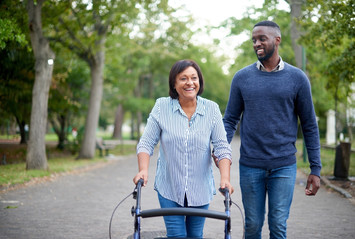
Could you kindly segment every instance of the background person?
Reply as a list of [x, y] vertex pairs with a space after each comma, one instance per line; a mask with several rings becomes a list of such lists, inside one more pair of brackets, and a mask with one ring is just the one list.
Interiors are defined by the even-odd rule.
[[295, 143], [297, 139], [298, 118], [300, 121], [309, 159], [311, 172], [308, 178], [305, 195], [315, 195], [320, 185], [320, 175], [321, 167], [319, 133], [311, 95], [310, 83], [306, 75], [299, 69], [283, 61], [278, 53], [278, 48], [281, 41], [281, 32], [279, 26], [271, 21], [262, 21], [255, 25], [252, 32], [253, 47], [258, 58], [257, 62], [242, 69], [235, 74], [231, 84], [230, 95], [223, 121], [226, 129], [228, 141], [231, 141], [239, 123], [241, 140], [240, 155], [240, 182], [242, 197], [246, 220], [245, 227], [245, 239], [260, 238], [264, 221], [266, 194], [268, 198], [268, 221], [270, 233], [270, 238], [286, 238], [287, 221], [292, 200], [296, 176], [296, 151]]
[[[217, 158], [221, 177], [220, 182], [221, 189], [227, 187], [232, 194], [233, 190], [230, 180], [231, 148], [228, 144], [220, 110], [217, 104], [199, 96], [203, 92], [204, 80], [199, 66], [193, 60], [182, 60], [177, 62], [172, 66], [169, 76], [169, 97], [158, 98], [149, 116], [145, 130], [137, 146], [137, 151], [139, 171], [133, 180], [136, 185], [139, 179], [144, 179], [144, 186], [148, 180], [148, 170], [150, 157], [153, 153], [154, 148], [160, 140], [159, 156], [157, 162], [156, 174], [154, 187], [158, 194], [159, 201], [162, 208], [181, 207], [188, 207], [208, 209], [209, 204], [212, 199], [212, 195], [216, 193], [212, 171], [211, 149], [210, 144], [214, 146], [214, 153]], [[202, 238], [205, 218], [193, 216], [164, 216], [167, 233], [167, 237], [181, 237]]]

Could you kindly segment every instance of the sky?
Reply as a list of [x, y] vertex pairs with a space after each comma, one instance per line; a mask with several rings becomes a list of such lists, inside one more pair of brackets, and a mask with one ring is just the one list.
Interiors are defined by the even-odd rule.
[[[171, 6], [175, 8], [181, 6], [185, 5], [185, 7], [193, 16], [196, 20], [197, 24], [201, 27], [209, 25], [216, 26], [226, 19], [230, 17], [235, 17], [238, 19], [242, 18], [248, 7], [262, 7], [264, 0], [170, 0], [169, 2]], [[228, 57], [233, 61], [237, 53], [235, 52], [234, 48], [249, 38], [249, 37], [245, 35], [229, 37], [225, 37], [228, 33], [227, 31], [220, 29], [213, 33], [214, 36], [219, 36], [221, 42], [218, 47], [219, 51], [217, 54], [222, 54]], [[202, 43], [212, 43], [212, 38], [205, 35], [206, 36], [200, 35], [197, 40]], [[280, 1], [280, 8], [287, 9], [289, 5], [284, 1]]]

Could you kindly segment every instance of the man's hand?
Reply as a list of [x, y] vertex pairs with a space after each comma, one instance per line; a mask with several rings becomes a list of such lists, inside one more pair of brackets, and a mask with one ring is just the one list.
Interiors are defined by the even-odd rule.
[[308, 196], [315, 196], [317, 192], [320, 187], [320, 178], [318, 176], [314, 175], [309, 175], [307, 181], [307, 183], [305, 191], [305, 195]]

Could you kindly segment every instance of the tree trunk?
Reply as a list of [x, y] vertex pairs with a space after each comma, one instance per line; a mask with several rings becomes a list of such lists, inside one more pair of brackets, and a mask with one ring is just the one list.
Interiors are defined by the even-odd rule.
[[[32, 93], [32, 104], [31, 119], [29, 131], [29, 139], [26, 158], [26, 169], [48, 169], [45, 144], [45, 138], [47, 122], [48, 98], [52, 76], [53, 66], [53, 62], [55, 55], [51, 49], [48, 40], [43, 36], [42, 27], [41, 11], [44, 0], [37, 0], [35, 4], [33, 0], [28, 0], [27, 11], [28, 9], [29, 27], [32, 46], [35, 58], [35, 80]], [[53, 59], [50, 62], [49, 59]]]
[[56, 118], [50, 117], [50, 121], [53, 128], [58, 138], [58, 141], [57, 148], [63, 150], [65, 146], [65, 143], [67, 139], [67, 130], [66, 132], [67, 126], [67, 117], [64, 115], [57, 115], [57, 120], [54, 119]]
[[98, 125], [101, 102], [102, 98], [103, 86], [103, 70], [105, 58], [104, 47], [105, 38], [103, 37], [100, 44], [102, 46], [97, 53], [94, 59], [90, 61], [91, 81], [90, 97], [88, 111], [85, 124], [85, 128], [83, 140], [81, 143], [81, 147], [78, 159], [90, 159], [95, 156], [95, 152], [96, 130]]
[[139, 141], [141, 135], [140, 128], [140, 127], [142, 123], [142, 113], [143, 112], [139, 111], [137, 113], [137, 120], [136, 124], [138, 125], [136, 125], [137, 131], [137, 141]]
[[27, 137], [25, 127], [26, 124], [25, 121], [22, 120], [22, 121], [17, 117], [16, 116], [16, 121], [18, 125], [20, 132], [20, 144], [27, 144]]
[[298, 44], [298, 40], [301, 35], [296, 21], [301, 15], [301, 10], [303, 2], [302, 0], [291, 0], [287, 1], [289, 2], [291, 10], [291, 37], [293, 50], [294, 50], [296, 65], [298, 68], [302, 69], [302, 46]]
[[119, 139], [122, 140], [122, 128], [124, 117], [124, 112], [122, 104], [119, 104], [117, 108], [115, 117], [114, 128], [113, 136], [111, 136], [115, 139]]

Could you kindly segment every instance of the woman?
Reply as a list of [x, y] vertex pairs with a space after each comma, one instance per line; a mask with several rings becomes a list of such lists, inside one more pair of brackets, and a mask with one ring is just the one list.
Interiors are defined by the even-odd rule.
[[[211, 149], [210, 144], [212, 143], [220, 172], [221, 176], [220, 185], [221, 189], [227, 187], [232, 194], [233, 188], [230, 183], [231, 148], [227, 141], [221, 113], [217, 104], [199, 96], [203, 91], [204, 83], [202, 73], [198, 65], [193, 60], [182, 60], [175, 63], [171, 69], [169, 76], [169, 97], [159, 98], [156, 102], [149, 116], [145, 130], [137, 146], [137, 151], [139, 171], [133, 180], [136, 185], [139, 179], [143, 179], [145, 186], [148, 180], [148, 170], [150, 157], [153, 153], [154, 148], [160, 140], [160, 147], [154, 187], [158, 194], [159, 203], [162, 208], [181, 207], [188, 207], [208, 209], [212, 196], [216, 193], [212, 171]], [[183, 237], [202, 238], [205, 218], [193, 216], [164, 216], [167, 233], [167, 237], [179, 238]]]

